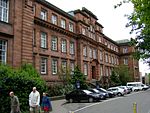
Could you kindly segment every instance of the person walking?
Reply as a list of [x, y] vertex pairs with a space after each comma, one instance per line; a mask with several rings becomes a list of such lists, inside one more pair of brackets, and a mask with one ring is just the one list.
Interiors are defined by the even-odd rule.
[[20, 107], [19, 100], [17, 96], [15, 96], [13, 91], [12, 90], [9, 94], [11, 99], [11, 112], [9, 113], [22, 113], [20, 111]]
[[40, 101], [40, 94], [36, 89], [36, 87], [33, 87], [33, 91], [29, 94], [29, 103], [30, 109], [30, 113], [39, 113]]
[[42, 101], [41, 106], [42, 111], [44, 111], [44, 113], [50, 113], [48, 112], [52, 111], [52, 107], [50, 99], [47, 95], [46, 93], [43, 93]]

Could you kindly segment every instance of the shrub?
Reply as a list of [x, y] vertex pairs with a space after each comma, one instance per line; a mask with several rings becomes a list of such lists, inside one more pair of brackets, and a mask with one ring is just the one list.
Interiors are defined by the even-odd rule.
[[36, 86], [38, 91], [41, 93], [47, 90], [46, 84], [44, 80], [42, 80], [42, 79], [38, 73], [32, 66], [33, 65], [25, 64], [19, 69], [12, 69], [11, 67], [4, 65], [0, 65], [0, 99], [1, 102], [0, 107], [2, 113], [9, 113], [10, 109], [10, 102], [9, 93], [10, 91], [14, 91], [15, 95], [18, 96], [19, 100], [21, 104], [21, 110], [24, 111], [29, 109], [28, 101], [28, 97], [32, 89], [32, 87]]

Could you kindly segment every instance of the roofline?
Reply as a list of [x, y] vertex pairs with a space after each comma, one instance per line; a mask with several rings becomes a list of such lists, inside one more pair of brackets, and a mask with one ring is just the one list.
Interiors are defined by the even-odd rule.
[[43, 5], [44, 5], [49, 8], [57, 12], [58, 13], [59, 13], [68, 18], [71, 19], [71, 20], [76, 22], [76, 21], [75, 17], [74, 17], [66, 12], [55, 6], [49, 2], [45, 0], [34, 0], [37, 2], [42, 4]]

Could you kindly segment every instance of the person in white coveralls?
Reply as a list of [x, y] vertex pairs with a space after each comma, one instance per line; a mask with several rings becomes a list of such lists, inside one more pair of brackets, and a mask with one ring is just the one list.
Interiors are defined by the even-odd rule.
[[30, 93], [29, 98], [29, 99], [30, 113], [38, 113], [39, 112], [40, 102], [40, 94], [36, 89], [36, 87], [33, 87], [33, 91]]

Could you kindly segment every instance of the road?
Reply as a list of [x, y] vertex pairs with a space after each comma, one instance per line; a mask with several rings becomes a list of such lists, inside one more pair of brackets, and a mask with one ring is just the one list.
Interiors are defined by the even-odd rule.
[[136, 102], [137, 106], [137, 113], [150, 113], [150, 90], [146, 90], [148, 91], [143, 91], [132, 93], [123, 97], [118, 97], [110, 99], [105, 100], [101, 102], [88, 103], [84, 102], [80, 103], [66, 103], [66, 101], [65, 100], [61, 100], [52, 102], [53, 106], [53, 112], [51, 113], [133, 113], [133, 103]]

